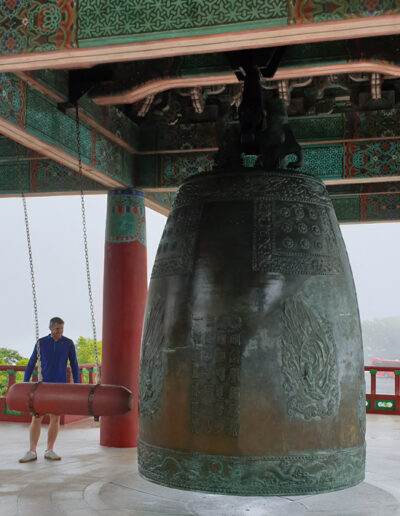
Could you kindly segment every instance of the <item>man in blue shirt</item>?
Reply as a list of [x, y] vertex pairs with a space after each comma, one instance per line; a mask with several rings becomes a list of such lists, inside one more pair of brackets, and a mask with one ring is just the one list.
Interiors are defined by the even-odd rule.
[[[75, 348], [73, 341], [63, 336], [64, 322], [60, 317], [53, 317], [50, 321], [49, 328], [51, 333], [47, 336], [39, 339], [40, 353], [40, 359], [42, 371], [43, 382], [50, 382], [65, 383], [67, 362], [69, 360], [73, 375], [74, 383], [79, 383], [79, 371]], [[23, 463], [33, 461], [37, 459], [36, 447], [39, 440], [41, 428], [41, 423], [44, 416], [33, 416], [30, 428], [30, 450], [18, 461]], [[48, 430], [47, 447], [44, 457], [49, 460], [59, 460], [62, 458], [55, 453], [53, 449], [59, 430], [60, 416], [50, 414], [50, 422]], [[24, 378], [24, 382], [29, 382], [31, 376], [37, 361], [37, 351], [36, 345], [25, 370]]]

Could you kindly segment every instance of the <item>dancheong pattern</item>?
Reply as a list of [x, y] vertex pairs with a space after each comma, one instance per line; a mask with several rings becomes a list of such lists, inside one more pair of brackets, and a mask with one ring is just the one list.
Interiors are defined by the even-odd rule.
[[370, 195], [361, 197], [360, 206], [360, 221], [381, 220], [400, 220], [400, 194], [387, 194], [385, 195]]
[[108, 213], [106, 229], [106, 242], [117, 243], [124, 243], [137, 241], [145, 246], [146, 242], [145, 209], [143, 192], [131, 189], [115, 189], [108, 192], [108, 205], [107, 209]]
[[400, 6], [397, 0], [351, 0], [349, 1], [335, 0], [328, 2], [321, 0], [293, 0], [293, 12], [294, 16], [293, 23], [302, 23], [326, 21], [354, 17], [384, 15], [396, 14], [400, 12]]
[[[37, 159], [30, 162], [30, 192], [47, 192], [55, 191], [60, 192], [75, 191], [80, 188], [81, 181], [79, 173], [51, 160], [45, 159]], [[84, 176], [82, 187], [84, 191], [89, 191], [104, 190], [104, 186], [89, 179]]]
[[26, 97], [26, 89], [25, 82], [13, 75], [8, 73], [0, 73], [0, 116], [11, 122], [15, 123], [22, 127], [24, 124], [25, 119]]
[[76, 8], [77, 2], [73, 0], [3, 0], [1, 4], [0, 31], [1, 54], [12, 54], [26, 52], [55, 50], [76, 47]]
[[118, 0], [111, 2], [107, 0], [81, 0], [79, 7], [79, 40], [113, 37], [156, 32], [163, 32], [188, 29], [198, 29], [214, 26], [229, 26], [233, 24], [239, 24], [263, 22], [264, 26], [287, 25], [287, 2], [280, 0], [254, 0], [250, 3], [246, 0], [221, 0], [217, 2], [210, 0], [176, 0], [172, 1], [154, 0]]
[[345, 178], [360, 177], [369, 177], [397, 175], [400, 159], [400, 144], [399, 140], [382, 140], [375, 143], [345, 143]]

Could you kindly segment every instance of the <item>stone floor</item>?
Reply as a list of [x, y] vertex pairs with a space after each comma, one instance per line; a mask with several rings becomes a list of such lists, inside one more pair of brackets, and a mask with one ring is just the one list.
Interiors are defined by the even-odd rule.
[[137, 472], [136, 449], [100, 448], [98, 423], [87, 421], [70, 425], [61, 430], [56, 451], [64, 457], [60, 462], [45, 461], [43, 457], [46, 429], [42, 433], [37, 463], [19, 464], [17, 459], [25, 452], [28, 433], [28, 424], [0, 423], [0, 516], [160, 516], [268, 516], [272, 515], [297, 516], [309, 515], [338, 516], [379, 516], [400, 515], [400, 416], [367, 415], [367, 472], [365, 482], [356, 487], [332, 493], [311, 496], [283, 497], [237, 497], [188, 492], [158, 486], [140, 478]]

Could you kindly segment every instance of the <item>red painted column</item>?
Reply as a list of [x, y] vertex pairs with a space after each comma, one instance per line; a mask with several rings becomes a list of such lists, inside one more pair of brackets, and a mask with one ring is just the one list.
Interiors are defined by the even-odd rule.
[[138, 422], [138, 387], [141, 332], [147, 292], [147, 262], [144, 193], [134, 189], [116, 189], [108, 193], [105, 253], [103, 308], [102, 359], [101, 384], [123, 385], [132, 391], [134, 399], [133, 410], [121, 416], [108, 416], [100, 418], [100, 444], [105, 446], [124, 447], [133, 447], [137, 445]]

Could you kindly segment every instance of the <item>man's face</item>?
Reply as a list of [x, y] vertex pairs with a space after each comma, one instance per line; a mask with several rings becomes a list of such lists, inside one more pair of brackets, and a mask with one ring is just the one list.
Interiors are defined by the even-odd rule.
[[56, 341], [63, 336], [64, 324], [59, 324], [55, 323], [51, 325], [50, 324], [51, 337]]

